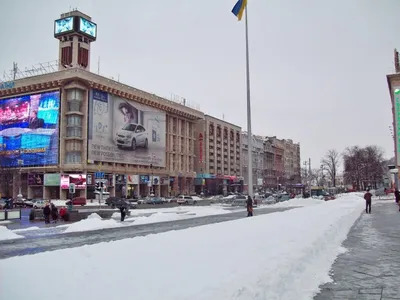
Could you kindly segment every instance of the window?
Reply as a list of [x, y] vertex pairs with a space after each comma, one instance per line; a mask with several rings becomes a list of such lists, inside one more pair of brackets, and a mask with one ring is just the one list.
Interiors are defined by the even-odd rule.
[[82, 128], [80, 127], [71, 127], [67, 128], [67, 137], [82, 137]]
[[72, 102], [68, 102], [68, 111], [73, 112], [80, 112], [81, 107], [81, 103], [76, 101], [70, 101]]
[[85, 91], [78, 89], [68, 89], [67, 92], [67, 101], [75, 100], [79, 101], [83, 101]]
[[74, 164], [81, 163], [81, 152], [67, 152], [66, 154], [65, 163], [68, 164]]
[[82, 124], [82, 117], [80, 116], [74, 115], [70, 115], [68, 116], [67, 117], [67, 125], [70, 126], [81, 126]]

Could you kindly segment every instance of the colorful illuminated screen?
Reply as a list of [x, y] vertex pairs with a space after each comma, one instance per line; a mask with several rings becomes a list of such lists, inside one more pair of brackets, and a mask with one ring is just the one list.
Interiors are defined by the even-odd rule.
[[4, 167], [29, 166], [41, 166], [58, 164], [59, 109], [60, 103], [60, 91], [54, 91], [39, 94], [19, 96], [14, 98], [0, 99], [0, 166]]

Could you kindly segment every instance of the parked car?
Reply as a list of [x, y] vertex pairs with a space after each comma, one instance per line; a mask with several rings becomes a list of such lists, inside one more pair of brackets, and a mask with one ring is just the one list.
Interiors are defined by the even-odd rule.
[[139, 146], [146, 148], [148, 147], [148, 134], [145, 128], [141, 125], [132, 123], [128, 123], [121, 129], [117, 132], [117, 136], [116, 141], [118, 148], [128, 147], [132, 150], [134, 150]]
[[68, 200], [66, 203], [66, 205], [70, 205], [71, 202], [73, 204], [71, 205], [76, 205], [76, 206], [80, 205], [81, 206], [85, 206], [87, 203], [87, 201], [85, 197], [76, 197], [71, 200]]
[[177, 197], [177, 203], [180, 205], [185, 204], [189, 205], [193, 205], [197, 204], [198, 199], [194, 199], [192, 198], [194, 197], [181, 195]]
[[162, 204], [164, 203], [162, 199], [163, 198], [157, 197], [151, 197], [146, 200], [146, 204], [151, 204], [155, 205], [158, 204]]
[[37, 209], [41, 209], [44, 208], [44, 207], [47, 202], [47, 201], [39, 199], [35, 200], [32, 200], [33, 204], [33, 208]]

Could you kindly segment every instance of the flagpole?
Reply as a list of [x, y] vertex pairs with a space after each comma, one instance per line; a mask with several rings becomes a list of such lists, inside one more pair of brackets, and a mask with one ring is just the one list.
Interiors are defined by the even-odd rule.
[[247, 122], [248, 144], [248, 195], [252, 197], [254, 196], [253, 191], [253, 171], [252, 148], [252, 140], [251, 117], [251, 112], [250, 89], [250, 82], [249, 59], [249, 53], [248, 30], [248, 5], [246, 5], [245, 10], [245, 31], [246, 53], [246, 75], [247, 97]]

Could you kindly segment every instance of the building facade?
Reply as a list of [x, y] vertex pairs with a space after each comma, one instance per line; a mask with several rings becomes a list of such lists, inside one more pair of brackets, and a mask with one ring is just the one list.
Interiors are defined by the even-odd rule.
[[195, 134], [197, 139], [195, 150], [196, 157], [195, 162], [196, 177], [195, 186], [196, 193], [203, 193], [207, 195], [225, 194], [242, 190], [243, 183], [241, 171], [241, 128], [238, 126], [211, 116], [205, 114], [204, 119], [197, 121]]
[[[16, 197], [18, 193], [27, 198], [64, 199], [80, 196], [90, 199], [96, 197], [95, 186], [96, 179], [101, 178], [106, 186], [106, 195], [114, 196], [133, 197], [146, 196], [151, 194], [166, 196], [194, 192], [195, 166], [196, 159], [195, 148], [196, 141], [195, 128], [198, 121], [205, 118], [202, 112], [89, 72], [90, 44], [95, 41], [97, 35], [96, 24], [87, 16], [76, 10], [63, 15], [55, 24], [55, 37], [60, 41], [59, 71], [37, 76], [29, 77], [2, 84], [0, 92], [1, 181], [1, 195], [7, 197]], [[79, 22], [80, 19], [81, 25], [59, 26], [57, 22]], [[92, 29], [83, 29], [82, 24], [89, 24]], [[71, 193], [71, 184], [75, 191]]]
[[[252, 144], [252, 169], [251, 171], [252, 175], [253, 189], [254, 191], [258, 190], [263, 187], [264, 183], [263, 177], [264, 171], [264, 138], [260, 136], [253, 135]], [[242, 172], [244, 180], [245, 185], [249, 184], [248, 183], [249, 169], [249, 160], [248, 136], [247, 132], [242, 132]]]

